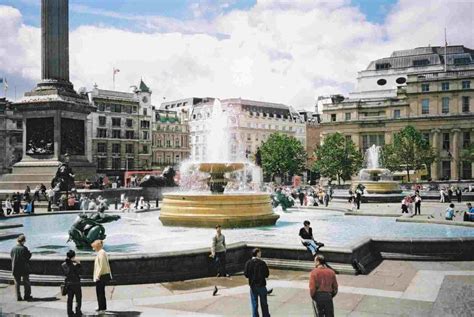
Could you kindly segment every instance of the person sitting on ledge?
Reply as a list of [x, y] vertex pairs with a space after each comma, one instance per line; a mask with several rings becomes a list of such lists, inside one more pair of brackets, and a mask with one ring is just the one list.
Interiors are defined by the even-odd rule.
[[299, 232], [300, 239], [303, 245], [312, 253], [313, 257], [316, 255], [319, 249], [320, 248], [324, 246], [324, 243], [319, 242], [315, 241], [314, 237], [313, 236], [312, 229], [310, 226], [310, 222], [306, 219], [303, 224], [305, 226], [301, 228]]
[[469, 221], [474, 222], [474, 208], [471, 203], [467, 203], [466, 206], [467, 206], [467, 210], [464, 214], [464, 221]]
[[445, 219], [448, 220], [453, 220], [455, 216], [454, 208], [455, 206], [452, 202], [446, 210], [445, 215]]

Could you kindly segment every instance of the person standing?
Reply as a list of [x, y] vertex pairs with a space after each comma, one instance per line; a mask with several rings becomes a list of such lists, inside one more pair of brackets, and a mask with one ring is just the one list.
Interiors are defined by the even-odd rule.
[[460, 203], [462, 202], [462, 191], [460, 187], [459, 186], [455, 189], [455, 193], [457, 200], [457, 202]]
[[453, 186], [449, 186], [447, 191], [448, 197], [448, 202], [450, 203], [452, 202], [453, 190]]
[[355, 200], [357, 208], [358, 211], [360, 208], [360, 207], [362, 196], [363, 191], [362, 190], [360, 187], [361, 186], [357, 186], [356, 190], [355, 191], [356, 196]]
[[260, 259], [261, 255], [261, 251], [258, 247], [252, 250], [252, 258], [246, 262], [244, 271], [244, 275], [248, 278], [250, 289], [250, 293], [252, 309], [252, 317], [259, 317], [258, 308], [258, 301], [260, 297], [261, 308], [263, 317], [270, 317], [267, 300], [267, 296], [268, 292], [266, 286], [266, 279], [269, 275], [269, 270], [265, 262]]
[[421, 202], [422, 200], [420, 195], [418, 191], [415, 195], [415, 200], [414, 198], [415, 204], [415, 215], [421, 215]]
[[8, 195], [5, 201], [5, 210], [7, 215], [10, 215], [11, 214], [13, 210], [11, 201], [9, 196]]
[[[82, 272], [80, 261], [75, 258], [76, 254], [73, 250], [69, 250], [66, 255], [66, 259], [61, 265], [64, 275], [66, 276], [65, 281], [65, 286], [67, 289], [67, 312], [68, 316], [82, 316], [81, 307], [82, 301], [81, 280], [80, 276]], [[74, 296], [76, 299], [76, 308], [74, 314], [72, 307]]]
[[[14, 279], [16, 296], [18, 301], [27, 300], [27, 301], [32, 300], [31, 291], [31, 286], [29, 278], [30, 268], [29, 262], [32, 254], [25, 245], [26, 241], [26, 238], [23, 234], [17, 237], [17, 245], [13, 247], [10, 254], [12, 262], [12, 272]], [[23, 280], [24, 288], [24, 297], [22, 300], [20, 289], [21, 280]]]
[[445, 202], [445, 191], [444, 189], [440, 189], [439, 193], [440, 195], [440, 202], [443, 203]]
[[335, 297], [338, 291], [338, 285], [335, 273], [333, 270], [327, 267], [324, 256], [319, 254], [315, 258], [315, 268], [311, 271], [309, 279], [309, 286], [314, 312], [314, 316], [319, 317], [334, 317], [334, 312], [333, 297]]
[[324, 246], [324, 244], [316, 241], [315, 240], [313, 236], [312, 228], [310, 226], [310, 222], [306, 219], [303, 224], [305, 226], [300, 229], [299, 233], [300, 239], [303, 245], [312, 253], [313, 257], [315, 256], [320, 247]]
[[229, 277], [226, 271], [226, 246], [225, 237], [221, 231], [221, 226], [219, 223], [216, 227], [216, 233], [212, 240], [211, 251], [211, 256], [214, 260], [217, 267], [218, 272], [217, 277], [223, 277], [221, 276]]
[[106, 311], [107, 307], [105, 292], [106, 285], [112, 278], [110, 266], [107, 254], [103, 248], [103, 240], [95, 240], [91, 245], [94, 251], [98, 252], [97, 253], [94, 263], [93, 281], [96, 283], [96, 292], [98, 303], [98, 308], [95, 310], [102, 314]]

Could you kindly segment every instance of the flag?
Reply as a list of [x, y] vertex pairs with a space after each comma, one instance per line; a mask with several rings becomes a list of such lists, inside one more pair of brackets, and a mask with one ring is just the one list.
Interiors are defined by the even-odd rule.
[[0, 84], [3, 83], [3, 78], [0, 78]]
[[7, 79], [5, 77], [3, 80], [4, 88], [5, 90], [8, 89], [9, 85], [8, 87]]
[[114, 75], [119, 72], [120, 72], [120, 69], [113, 68], [113, 73]]

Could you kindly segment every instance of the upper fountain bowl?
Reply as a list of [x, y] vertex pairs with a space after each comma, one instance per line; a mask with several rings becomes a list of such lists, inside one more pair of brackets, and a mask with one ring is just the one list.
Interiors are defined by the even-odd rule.
[[245, 167], [245, 163], [231, 162], [219, 162], [221, 163], [213, 162], [207, 162], [203, 163], [197, 163], [199, 171], [212, 174], [223, 174], [225, 173], [237, 171], [242, 169]]

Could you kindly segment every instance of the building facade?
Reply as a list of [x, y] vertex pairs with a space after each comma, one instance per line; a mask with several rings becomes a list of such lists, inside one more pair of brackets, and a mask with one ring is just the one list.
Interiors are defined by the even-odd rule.
[[5, 99], [7, 98], [0, 98], [0, 174], [3, 174], [11, 172], [11, 168], [13, 164], [21, 160], [23, 153], [22, 145], [23, 131], [22, 115], [17, 114], [12, 110], [10, 102]]
[[162, 168], [170, 165], [177, 166], [183, 161], [190, 157], [189, 131], [188, 118], [188, 113], [183, 109], [178, 111], [160, 110], [154, 110], [154, 116], [152, 132], [152, 164], [154, 169], [162, 169]]
[[[393, 135], [408, 125], [412, 125], [422, 132], [434, 149], [439, 159], [428, 168], [427, 178], [432, 180], [453, 179], [473, 179], [473, 164], [462, 160], [461, 152], [474, 141], [474, 107], [473, 103], [474, 93], [474, 51], [460, 46], [446, 47], [430, 47], [394, 52], [391, 58], [382, 59], [371, 63], [368, 68], [373, 68], [367, 78], [361, 79], [359, 73], [359, 82], [365, 82], [355, 94], [351, 94], [349, 98], [325, 105], [322, 117], [322, 138], [331, 133], [340, 132], [353, 141], [363, 152], [373, 144], [381, 146], [392, 142]], [[382, 88], [379, 95], [373, 87], [384, 80], [386, 86], [390, 82], [396, 86], [395, 95]], [[382, 72], [386, 72], [391, 77], [385, 77]], [[374, 81], [370, 86], [368, 81]], [[379, 77], [373, 76], [376, 72]], [[363, 88], [368, 90], [365, 94]]]
[[152, 159], [151, 152], [152, 136], [151, 138], [152, 124], [151, 92], [142, 81], [139, 87], [131, 93], [99, 89], [95, 87], [89, 94], [90, 101], [98, 110], [90, 115], [92, 129], [92, 140], [91, 153], [93, 161], [97, 163], [97, 171], [112, 176], [122, 176], [124, 171], [131, 170], [146, 170], [151, 168]]

